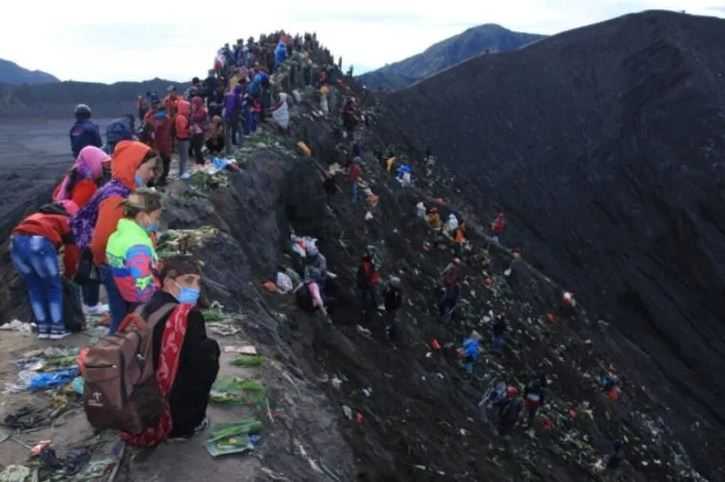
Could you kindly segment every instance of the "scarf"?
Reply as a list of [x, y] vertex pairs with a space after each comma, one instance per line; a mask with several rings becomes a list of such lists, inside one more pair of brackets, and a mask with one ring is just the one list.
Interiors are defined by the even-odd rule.
[[71, 220], [71, 227], [76, 245], [82, 249], [87, 248], [90, 244], [93, 233], [98, 217], [99, 207], [102, 202], [112, 196], [118, 196], [126, 199], [132, 190], [116, 179], [113, 179], [103, 186], [93, 195], [89, 201]]
[[[110, 159], [109, 155], [99, 148], [94, 146], [85, 146], [80, 152], [71, 170], [76, 172], [79, 179], [88, 179], [95, 180], [100, 178], [102, 174], [102, 163]], [[63, 179], [54, 196], [54, 201], [66, 200], [71, 198], [72, 193], [67, 192], [71, 174], [69, 173]]]
[[180, 304], [171, 312], [164, 328], [157, 367], [154, 374], [164, 401], [163, 413], [157, 425], [149, 428], [139, 434], [121, 433], [121, 438], [128, 443], [135, 446], [152, 447], [167, 439], [173, 427], [170, 408], [168, 401], [168, 396], [174, 384], [179, 367], [180, 355], [188, 325], [188, 315], [194, 305]]

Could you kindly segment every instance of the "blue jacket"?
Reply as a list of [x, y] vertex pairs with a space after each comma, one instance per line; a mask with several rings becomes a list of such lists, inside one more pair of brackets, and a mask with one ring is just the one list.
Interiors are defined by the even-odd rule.
[[248, 87], [247, 91], [250, 96], [254, 97], [258, 96], [261, 92], [262, 75], [259, 73], [257, 73]]
[[103, 143], [98, 126], [87, 118], [82, 120], [78, 120], [72, 127], [70, 131], [70, 137], [71, 147], [74, 157], [78, 157], [80, 150], [89, 145], [98, 147], [102, 147]]
[[287, 49], [286, 44], [281, 41], [277, 44], [274, 52], [275, 56], [275, 61], [277, 66], [281, 64], [286, 60], [287, 56]]
[[463, 347], [464, 355], [474, 361], [478, 359], [480, 353], [479, 351], [480, 341], [476, 339], [472, 338], [466, 338], [463, 343]]

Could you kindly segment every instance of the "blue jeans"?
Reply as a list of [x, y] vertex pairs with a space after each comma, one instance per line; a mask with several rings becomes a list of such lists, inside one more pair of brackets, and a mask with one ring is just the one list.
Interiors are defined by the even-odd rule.
[[358, 186], [357, 181], [353, 181], [352, 186], [352, 202], [355, 203], [357, 202], [358, 194]]
[[64, 331], [63, 312], [63, 291], [56, 247], [48, 239], [41, 236], [13, 235], [11, 242], [11, 258], [16, 269], [24, 279], [28, 291], [31, 307], [40, 333], [46, 333], [52, 330]]
[[102, 281], [107, 293], [109, 302], [109, 306], [111, 317], [111, 324], [109, 330], [109, 334], [115, 334], [126, 315], [130, 310], [130, 304], [123, 299], [115, 283], [110, 266], [104, 264], [98, 267]]

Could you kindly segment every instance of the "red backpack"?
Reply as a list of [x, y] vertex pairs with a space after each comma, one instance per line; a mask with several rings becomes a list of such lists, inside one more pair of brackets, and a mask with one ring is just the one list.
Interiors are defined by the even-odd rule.
[[103, 338], [94, 346], [83, 351], [80, 362], [81, 370], [85, 383], [83, 404], [88, 421], [96, 429], [114, 429], [136, 434], [157, 423], [163, 411], [164, 404], [155, 376], [153, 353], [153, 335], [156, 324], [172, 311], [177, 305], [173, 303], [167, 303], [149, 315], [146, 320], [142, 317], [143, 305], [125, 317], [117, 333]]

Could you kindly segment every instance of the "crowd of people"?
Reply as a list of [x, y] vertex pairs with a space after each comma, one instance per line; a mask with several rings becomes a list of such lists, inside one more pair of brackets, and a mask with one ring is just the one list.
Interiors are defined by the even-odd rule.
[[[241, 38], [233, 48], [224, 45], [214, 60], [214, 67], [203, 82], [195, 77], [183, 94], [170, 85], [164, 97], [153, 91], [137, 98], [138, 131], [133, 116], [126, 116], [107, 125], [105, 145], [89, 105], [79, 104], [74, 111], [76, 120], [70, 130], [70, 146], [75, 162], [53, 193], [49, 203], [22, 220], [12, 231], [10, 251], [12, 262], [25, 283], [39, 339], [61, 340], [70, 334], [69, 327], [75, 326], [64, 311], [68, 298], [80, 295], [84, 314], [108, 319], [108, 336], [124, 337], [131, 315], [151, 319], [163, 305], [174, 304], [154, 325], [153, 341], [154, 366], [166, 373], [171, 366], [174, 376], [156, 380], [170, 407], [165, 416], [141, 433], [125, 433], [127, 441], [140, 445], [153, 445], [173, 436], [188, 437], [204, 426], [207, 396], [218, 371], [219, 345], [207, 337], [203, 317], [198, 307], [202, 274], [199, 261], [184, 255], [160, 260], [156, 248], [163, 206], [161, 190], [168, 183], [173, 155], [177, 155], [180, 179], [190, 177], [189, 159], [201, 167], [207, 162], [206, 156], [228, 155], [255, 131], [268, 113], [282, 130], [288, 127], [287, 94], [280, 92], [278, 104], [271, 103], [270, 73], [284, 68], [287, 87], [313, 84], [313, 57], [332, 64], [330, 52], [320, 46], [314, 34], [292, 37], [281, 32], [244, 42]], [[305, 279], [324, 284], [324, 257], [318, 256], [318, 270], [307, 267]], [[324, 86], [329, 73], [318, 74]], [[282, 66], [294, 55], [294, 66]], [[101, 303], [101, 286], [108, 303]]]
[[[339, 103], [335, 78], [341, 74], [328, 50], [321, 48], [314, 35], [292, 36], [280, 32], [220, 48], [204, 82], [196, 77], [182, 94], [171, 85], [163, 98], [153, 91], [137, 98], [137, 115], [142, 127], [136, 132], [133, 116], [109, 124], [105, 146], [88, 105], [78, 105], [69, 138], [75, 162], [53, 194], [52, 202], [21, 221], [11, 234], [11, 259], [25, 282], [39, 338], [58, 340], [69, 335], [63, 310], [67, 279], [80, 285], [84, 312], [93, 316], [109, 313], [109, 335], [122, 335], [132, 314], [148, 320], [165, 310], [153, 328], [153, 356], [159, 388], [168, 405], [157, 421], [140, 433], [124, 433], [125, 440], [136, 445], [155, 445], [171, 437], [190, 437], [205, 426], [208, 395], [219, 369], [219, 344], [207, 337], [203, 315], [197, 305], [203, 276], [199, 262], [188, 255], [160, 259], [155, 249], [164, 204], [160, 190], [168, 183], [174, 154], [178, 159], [179, 179], [189, 178], [192, 163], [204, 167], [208, 156], [231, 155], [235, 146], [241, 145], [269, 115], [281, 131], [288, 129], [288, 90], [313, 85], [319, 95], [321, 113], [339, 112], [342, 136], [349, 144], [349, 160], [345, 171], [354, 204], [358, 203], [364, 163], [357, 129], [366, 122], [353, 95]], [[386, 337], [394, 341], [400, 337], [397, 314], [405, 301], [401, 279], [393, 274], [383, 277], [374, 249], [368, 249], [361, 255], [355, 278], [363, 325], [382, 318]], [[442, 324], [455, 320], [464, 276], [463, 256], [470, 247], [462, 215], [450, 211], [444, 221], [438, 206], [426, 207], [421, 201], [416, 207], [417, 216], [437, 234], [452, 244], [455, 255], [440, 275], [437, 313]], [[539, 408], [545, 404], [546, 376], [532, 376], [522, 395], [515, 386], [499, 382], [480, 402], [488, 419], [494, 421], [498, 434], [509, 434], [526, 409], [526, 425], [533, 428]], [[311, 311], [319, 310], [330, 319], [328, 307], [333, 297], [335, 276], [328, 271], [327, 260], [312, 240], [293, 237], [293, 250], [300, 254], [301, 265], [288, 275], [299, 277], [297, 299], [300, 306]], [[472, 376], [482, 351], [483, 335], [474, 329], [458, 349], [465, 374]], [[383, 167], [404, 188], [413, 186], [413, 164], [396, 155], [379, 156]], [[501, 355], [505, 350], [507, 325], [503, 314], [492, 319], [491, 352]], [[490, 225], [492, 239], [497, 242], [507, 225], [502, 211]], [[323, 186], [329, 200], [339, 189], [333, 173], [325, 173]], [[615, 377], [601, 381], [607, 394], [616, 392]], [[365, 192], [369, 206], [379, 201], [369, 188]], [[430, 170], [436, 163], [429, 151], [423, 164]], [[102, 286], [109, 304], [100, 303]], [[63, 266], [57, 261], [62, 252]]]

